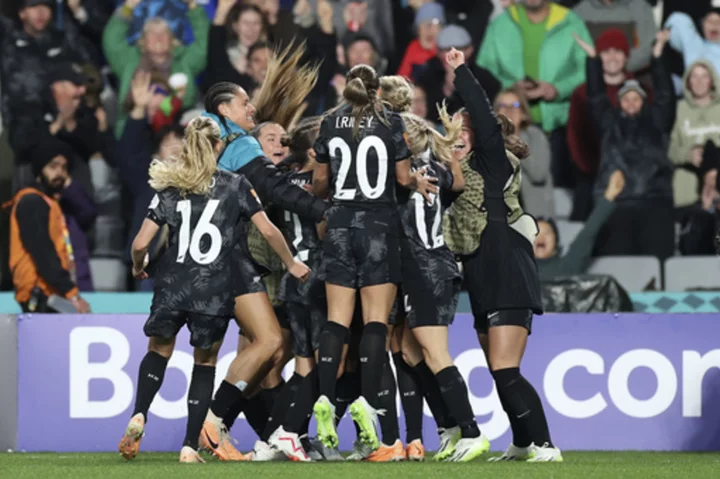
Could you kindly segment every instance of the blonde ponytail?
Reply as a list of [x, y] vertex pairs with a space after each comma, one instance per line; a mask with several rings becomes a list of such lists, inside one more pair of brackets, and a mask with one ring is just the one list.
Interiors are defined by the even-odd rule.
[[217, 162], [215, 146], [220, 140], [220, 128], [214, 120], [206, 117], [199, 117], [192, 120], [187, 126], [184, 141], [184, 146], [178, 158], [173, 158], [164, 161], [157, 159], [153, 160], [149, 168], [150, 185], [154, 190], [159, 191], [169, 188], [179, 189], [183, 197], [189, 194], [204, 195], [209, 192], [213, 175], [217, 168]]
[[447, 164], [453, 161], [453, 156], [454, 148], [458, 141], [462, 130], [462, 118], [458, 117], [454, 119], [448, 114], [444, 102], [443, 105], [438, 107], [438, 111], [441, 121], [446, 132], [444, 135], [440, 133], [426, 120], [418, 116], [411, 113], [401, 113], [405, 123], [407, 136], [409, 147], [414, 156], [421, 154], [429, 148], [437, 160], [445, 164]]

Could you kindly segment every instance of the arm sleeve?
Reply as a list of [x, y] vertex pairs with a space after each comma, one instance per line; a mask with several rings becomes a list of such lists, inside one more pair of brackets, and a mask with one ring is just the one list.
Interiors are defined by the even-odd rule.
[[207, 84], [211, 85], [218, 81], [222, 81], [223, 72], [228, 71], [233, 68], [227, 53], [227, 34], [224, 26], [212, 25], [209, 30], [208, 54], [207, 59]]
[[587, 58], [587, 92], [591, 115], [600, 134], [601, 134], [612, 125], [614, 116], [614, 108], [607, 96], [606, 87], [603, 75], [602, 64], [600, 58]]
[[325, 201], [292, 184], [287, 175], [283, 174], [263, 155], [246, 164], [236, 172], [245, 176], [263, 201], [267, 203], [273, 203], [279, 207], [302, 216], [318, 221], [322, 220], [328, 205]]
[[[566, 64], [573, 65], [569, 72], [553, 85], [557, 89], [558, 95], [555, 101], [565, 101], [569, 99], [575, 89], [580, 85], [586, 81], [586, 72], [583, 66], [587, 56], [580, 46], [571, 37], [567, 39], [572, 43], [570, 58], [566, 60]], [[575, 17], [573, 24], [573, 28], [580, 38], [586, 42], [592, 44], [593, 40], [587, 28], [582, 20], [574, 13], [569, 13]]]
[[570, 246], [567, 252], [561, 259], [561, 270], [563, 275], [582, 274], [586, 272], [592, 260], [592, 252], [595, 245], [596, 238], [601, 229], [615, 209], [615, 204], [609, 201], [603, 197], [599, 199], [584, 227]]
[[577, 88], [571, 97], [567, 128], [567, 140], [568, 146], [572, 160], [581, 172], [588, 174], [593, 172], [593, 168], [588, 161], [591, 156], [587, 150], [587, 143], [586, 139], [590, 133], [588, 133], [593, 127], [592, 123], [588, 121], [589, 117], [589, 113], [587, 107], [587, 98], [583, 93], [583, 86]]
[[[202, 6], [197, 6], [196, 8], [189, 10], [187, 15], [193, 32], [194, 39], [192, 43], [188, 46], [183, 54], [181, 61], [192, 76], [197, 76], [203, 71], [207, 63], [208, 49], [208, 42], [210, 25], [210, 21], [205, 10]], [[193, 81], [193, 79], [188, 80]]]
[[249, 219], [257, 213], [264, 210], [262, 204], [258, 196], [253, 187], [247, 179], [241, 176], [237, 178], [238, 203], [243, 214]]
[[651, 70], [654, 90], [653, 91], [652, 116], [657, 128], [666, 133], [670, 132], [673, 126], [675, 115], [676, 100], [675, 100], [673, 83], [670, 73], [661, 58], [653, 58], [651, 64]]
[[394, 113], [391, 117], [392, 136], [395, 152], [395, 162], [403, 161], [411, 156], [410, 150], [406, 140], [405, 126], [401, 116]]
[[475, 138], [475, 144], [474, 148], [477, 153], [482, 155], [484, 160], [493, 171], [493, 173], [504, 177], [511, 173], [511, 166], [507, 159], [502, 132], [496, 116], [490, 105], [490, 102], [483, 88], [474, 77], [466, 65], [462, 65], [456, 69], [455, 86], [469, 113], [472, 121]]
[[314, 144], [314, 149], [316, 153], [316, 161], [319, 163], [326, 164], [330, 162], [330, 158], [328, 144], [328, 138], [327, 134], [328, 124], [328, 119], [326, 118], [322, 121], [319, 134]]
[[521, 168], [524, 174], [526, 174], [531, 183], [535, 185], [544, 185], [548, 179], [548, 173], [550, 172], [551, 156], [549, 143], [544, 133], [536, 130], [535, 134], [531, 134], [530, 157], [521, 161]]
[[24, 247], [31, 256], [40, 277], [52, 287], [65, 297], [77, 286], [72, 281], [68, 271], [64, 269], [48, 232], [49, 212], [49, 206], [39, 195], [29, 194], [21, 198], [16, 208], [16, 218], [18, 223], [20, 238]]
[[439, 189], [448, 192], [445, 194], [455, 194], [451, 190], [452, 186], [454, 182], [454, 176], [452, 172], [446, 166], [442, 164], [438, 164], [436, 168], [438, 180], [437, 184]]
[[162, 226], [167, 222], [167, 208], [165, 195], [161, 192], [155, 194], [150, 203], [146, 217], [156, 223], [157, 225]]
[[654, 42], [657, 29], [654, 18], [652, 7], [645, 1], [633, 2], [634, 12], [634, 19], [639, 43], [637, 47], [631, 50], [627, 68], [630, 72], [636, 72], [646, 67], [650, 62], [652, 54], [653, 42]]
[[127, 36], [129, 28], [129, 19], [124, 18], [119, 9], [111, 17], [103, 33], [103, 51], [108, 62], [113, 72], [118, 76], [122, 76], [126, 66], [127, 62], [135, 47], [128, 44], [127, 40]]
[[670, 30], [671, 33], [669, 43], [672, 48], [683, 54], [690, 51], [702, 49], [703, 43], [703, 39], [698, 32], [692, 19], [686, 13], [678, 12], [674, 12], [668, 18], [665, 24], [665, 28]]

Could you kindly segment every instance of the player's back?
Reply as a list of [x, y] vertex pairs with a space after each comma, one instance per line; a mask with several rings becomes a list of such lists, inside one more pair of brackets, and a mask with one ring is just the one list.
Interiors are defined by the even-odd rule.
[[[315, 221], [306, 217], [302, 217], [296, 214], [286, 210], [284, 213], [284, 222], [283, 229], [288, 242], [292, 246], [297, 257], [300, 261], [314, 263], [311, 259], [311, 255], [318, 253], [321, 243], [317, 233]], [[313, 172], [309, 171], [306, 172], [295, 172], [290, 174], [290, 182], [300, 188], [305, 188], [311, 185]]]
[[239, 235], [245, 231], [245, 221], [263, 208], [245, 177], [218, 170], [214, 175], [209, 192], [205, 195], [181, 195], [178, 190], [171, 188], [158, 193], [149, 209], [156, 211], [156, 216], [168, 226], [168, 247], [160, 260], [155, 277], [156, 294], [163, 294], [172, 309], [220, 315], [230, 313], [232, 309], [232, 273], [230, 255]]
[[398, 115], [384, 111], [383, 118], [375, 114], [356, 119], [351, 106], [346, 105], [327, 115], [323, 120], [315, 149], [318, 155], [318, 161], [322, 163], [330, 162], [330, 183], [333, 204], [350, 207], [364, 209], [396, 207], [396, 186], [395, 163], [410, 156], [404, 137], [404, 124]]

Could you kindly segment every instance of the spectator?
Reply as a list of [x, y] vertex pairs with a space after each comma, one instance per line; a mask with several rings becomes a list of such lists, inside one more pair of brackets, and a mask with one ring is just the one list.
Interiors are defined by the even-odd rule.
[[50, 138], [38, 145], [32, 155], [32, 169], [37, 181], [33, 186], [22, 189], [15, 195], [11, 214], [10, 241], [10, 262], [15, 290], [15, 297], [24, 312], [56, 312], [47, 304], [51, 297], [56, 296], [69, 300], [79, 313], [89, 313], [89, 306], [78, 294], [73, 248], [59, 201], [68, 178], [69, 161], [73, 154], [63, 142]]
[[84, 51], [91, 55], [92, 63], [99, 66], [102, 62], [99, 47], [102, 42], [102, 34], [109, 17], [112, 11], [110, 5], [106, 2], [99, 2], [84, 0], [68, 0], [64, 2], [64, 8], [62, 14], [62, 23], [64, 31], [69, 32], [78, 39], [79, 44], [81, 44]]
[[20, 21], [17, 25], [11, 20], [5, 17], [0, 17], [0, 80], [2, 84], [2, 118], [5, 125], [10, 126], [27, 111], [42, 103], [43, 95], [47, 87], [47, 73], [57, 65], [70, 62], [89, 62], [91, 58], [89, 53], [83, 49], [76, 35], [56, 30], [52, 24], [52, 0], [22, 0], [18, 16]]
[[691, 65], [684, 77], [685, 96], [678, 104], [676, 121], [671, 135], [669, 155], [676, 168], [673, 179], [674, 202], [676, 207], [685, 207], [696, 203], [699, 198], [698, 170], [702, 162], [706, 144], [709, 140], [720, 146], [720, 98], [717, 93], [718, 84], [718, 76], [711, 63], [700, 59]]
[[[567, 141], [572, 160], [578, 172], [571, 219], [575, 221], [585, 221], [593, 209], [592, 198], [594, 185], [600, 160], [600, 139], [589, 110], [587, 91], [587, 84], [583, 83], [572, 93], [567, 130]], [[619, 29], [611, 28], [601, 34], [596, 41], [596, 50], [602, 62], [603, 74], [606, 90], [606, 96], [615, 108], [619, 107], [618, 92], [626, 80], [634, 76], [626, 70], [630, 50], [626, 35]], [[650, 89], [644, 87], [649, 96], [652, 97]]]
[[[311, 116], [321, 114], [335, 102], [335, 89], [331, 83], [337, 78], [336, 74], [340, 69], [337, 52], [338, 43], [333, 24], [333, 16], [334, 8], [329, 0], [319, 0], [317, 6], [317, 24], [314, 23], [301, 31], [301, 35], [307, 38], [307, 58], [314, 61], [322, 61], [318, 71], [318, 80], [308, 99], [308, 107], [304, 114]], [[305, 2], [309, 9], [309, 3]], [[332, 95], [327, 94], [332, 91]]]
[[701, 192], [699, 201], [691, 207], [684, 209], [681, 224], [681, 232], [679, 240], [679, 250], [682, 255], [716, 255], [716, 245], [715, 240], [720, 230], [720, 192], [718, 186], [718, 168], [720, 164], [720, 152], [713, 142], [709, 142], [706, 147], [705, 156], [698, 172], [701, 182]]
[[455, 71], [446, 61], [447, 54], [453, 47], [464, 53], [469, 62], [468, 66], [475, 77], [480, 82], [490, 98], [494, 98], [500, 90], [500, 84], [493, 74], [481, 67], [472, 64], [471, 59], [473, 52], [472, 40], [468, 32], [463, 28], [456, 25], [448, 25], [442, 29], [438, 37], [437, 44], [438, 48], [437, 55], [427, 62], [423, 68], [417, 74], [415, 81], [425, 92], [427, 99], [427, 118], [434, 123], [439, 123], [439, 117], [436, 106], [446, 98], [450, 99], [450, 111], [459, 106], [459, 99], [455, 93], [455, 87], [454, 83]]
[[[333, 6], [333, 25], [338, 38], [344, 39], [350, 33], [357, 33], [362, 32], [372, 39], [378, 53], [385, 59], [392, 58], [395, 52], [395, 43], [391, 2], [387, 0], [336, 0]], [[319, 0], [309, 0], [313, 7], [313, 11], [317, 11]]]
[[585, 53], [572, 42], [572, 34], [579, 35], [585, 42], [591, 42], [589, 32], [580, 18], [570, 10], [548, 0], [528, 0], [522, 5], [512, 5], [501, 15], [491, 22], [477, 58], [477, 64], [486, 68], [499, 79], [504, 89], [516, 85], [523, 89], [530, 103], [532, 123], [541, 125], [544, 131], [551, 134], [552, 169], [555, 186], [570, 187], [574, 182], [574, 174], [569, 157], [565, 132], [569, 110], [571, 93], [586, 79], [583, 64]]
[[14, 123], [11, 133], [11, 141], [19, 163], [29, 167], [31, 150], [40, 142], [53, 137], [67, 144], [73, 152], [74, 168], [74, 178], [89, 192], [93, 192], [88, 162], [96, 153], [101, 152], [106, 160], [112, 163], [115, 142], [110, 132], [104, 112], [101, 107], [91, 108], [85, 102], [85, 76], [81, 66], [73, 64], [60, 64], [47, 74], [49, 82], [41, 104], [36, 108], [26, 111], [22, 118]]
[[[153, 132], [157, 133], [160, 129], [173, 124], [177, 121], [182, 109], [182, 99], [183, 89], [179, 88], [177, 93], [170, 85], [170, 82], [165, 79], [161, 74], [155, 73], [151, 73], [151, 89], [153, 93], [151, 101], [147, 109], [148, 119]], [[134, 96], [131, 94], [126, 97], [125, 108], [126, 113], [132, 111], [134, 107]], [[170, 79], [179, 82], [188, 83], [183, 74], [174, 74]], [[175, 75], [180, 75], [182, 78], [175, 77]]]
[[[216, 12], [210, 31], [208, 46], [208, 66], [205, 79], [206, 89], [218, 82], [227, 81], [240, 85], [249, 92], [254, 84], [247, 71], [249, 50], [255, 44], [265, 39], [266, 34], [263, 28], [261, 12], [255, 6], [245, 6], [235, 3], [235, 0], [220, 0]], [[229, 49], [228, 38], [234, 38], [236, 44]]]
[[563, 253], [556, 223], [552, 218], [538, 218], [538, 233], [533, 247], [541, 280], [551, 279], [558, 276], [564, 276], [585, 274], [591, 263], [593, 248], [596, 243], [597, 236], [615, 209], [615, 201], [617, 197], [623, 190], [625, 183], [623, 173], [616, 170], [610, 177], [604, 195], [600, 198], [583, 228], [567, 250], [567, 252]]
[[245, 0], [245, 3], [255, 6], [260, 9], [264, 17], [269, 36], [275, 46], [282, 47], [288, 45], [295, 38], [303, 38], [301, 30], [295, 24], [293, 20], [293, 13], [287, 10], [281, 9], [279, 0]]
[[698, 59], [707, 59], [714, 67], [716, 72], [720, 70], [720, 8], [711, 8], [702, 18], [702, 37], [698, 32], [692, 19], [686, 13], [676, 12], [670, 15], [665, 24], [665, 28], [671, 30], [670, 46], [682, 54], [686, 69]]
[[497, 113], [505, 115], [516, 127], [519, 136], [529, 147], [530, 155], [520, 162], [522, 177], [520, 196], [524, 211], [536, 217], [546, 217], [553, 218], [555, 214], [552, 176], [550, 172], [550, 147], [546, 136], [542, 130], [530, 122], [529, 106], [522, 90], [518, 88], [512, 88], [501, 91], [497, 96], [494, 103], [494, 108]]
[[[206, 64], [209, 23], [207, 16], [203, 8], [196, 5], [195, 0], [189, 0], [188, 18], [193, 27], [195, 41], [188, 46], [183, 46], [173, 35], [167, 22], [158, 18], [148, 19], [143, 28], [143, 33], [136, 45], [129, 45], [126, 39], [133, 10], [141, 0], [126, 0], [125, 4], [112, 16], [104, 32], [103, 45], [105, 55], [112, 70], [120, 80], [118, 102], [121, 106], [129, 94], [131, 82], [136, 70], [160, 72], [168, 81], [171, 75], [177, 73], [183, 73], [189, 78], [183, 100], [183, 106], [190, 107], [194, 105], [196, 98], [195, 78], [202, 72]], [[119, 138], [124, 130], [126, 114], [120, 110], [115, 127], [115, 135]]]
[[413, 69], [417, 66], [423, 65], [437, 54], [437, 47], [436, 43], [438, 35], [445, 22], [444, 9], [438, 2], [427, 3], [418, 9], [414, 22], [417, 33], [417, 37], [411, 41], [406, 51], [397, 74], [408, 78], [412, 77]]
[[592, 36], [596, 40], [609, 28], [617, 28], [622, 31], [632, 44], [628, 61], [627, 69], [633, 73], [643, 69], [649, 65], [652, 51], [652, 47], [657, 29], [652, 9], [646, 0], [584, 0], [573, 9], [585, 22]]
[[[130, 246], [146, 215], [147, 209], [154, 194], [148, 183], [148, 168], [154, 156], [166, 161], [180, 153], [184, 134], [182, 128], [174, 125], [166, 126], [154, 133], [150, 125], [152, 115], [152, 106], [154, 91], [149, 73], [140, 71], [136, 74], [131, 86], [132, 106], [124, 131], [118, 143], [118, 172], [124, 186], [132, 199], [131, 215], [127, 246], [128, 255], [126, 259], [130, 263]], [[155, 259], [158, 242], [156, 241], [150, 248], [151, 259]], [[139, 285], [140, 290], [152, 290], [152, 283], [146, 282]]]
[[337, 105], [341, 98], [346, 84], [345, 78], [347, 71], [359, 64], [367, 64], [373, 66], [379, 75], [382, 75], [385, 71], [387, 60], [381, 57], [374, 41], [371, 37], [362, 32], [358, 33], [350, 33], [343, 40], [343, 44], [338, 46], [338, 60], [336, 64], [336, 70], [330, 82], [332, 88], [327, 90], [325, 101], [325, 108], [327, 109]]
[[607, 186], [611, 173], [618, 169], [623, 172], [627, 185], [618, 199], [617, 207], [602, 232], [597, 251], [598, 255], [653, 255], [663, 260], [673, 254], [675, 245], [672, 194], [672, 166], [667, 155], [668, 134], [672, 128], [675, 110], [672, 82], [669, 73], [659, 58], [670, 35], [666, 30], [658, 33], [651, 65], [655, 95], [654, 102], [648, 102], [646, 92], [636, 80], [627, 80], [618, 93], [620, 109], [613, 107], [607, 95], [603, 77], [602, 65], [593, 47], [576, 36], [577, 41], [590, 57], [587, 62], [588, 94], [592, 114], [601, 137], [601, 159], [595, 190], [597, 198], [601, 197]]
[[410, 112], [424, 119], [427, 119], [427, 96], [424, 89], [421, 87], [416, 85], [414, 88], [414, 95], [412, 103]]
[[477, 0], [469, 2], [465, 0], [444, 0], [443, 3], [445, 7], [446, 17], [449, 23], [456, 24], [466, 29], [470, 34], [473, 40], [472, 44], [479, 48], [482, 41], [491, 18], [495, 11], [495, 4], [499, 7], [499, 14], [506, 8], [501, 3], [510, 3], [506, 0]]

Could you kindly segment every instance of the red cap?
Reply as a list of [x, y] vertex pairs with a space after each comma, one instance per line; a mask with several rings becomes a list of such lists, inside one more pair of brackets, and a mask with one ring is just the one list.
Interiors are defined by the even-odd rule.
[[598, 53], [613, 48], [623, 51], [627, 57], [629, 54], [629, 50], [630, 50], [628, 41], [623, 31], [616, 28], [609, 28], [602, 33], [598, 38], [596, 42], [596, 50]]

